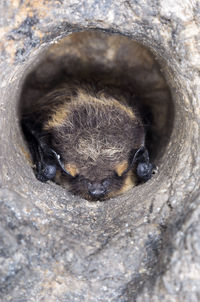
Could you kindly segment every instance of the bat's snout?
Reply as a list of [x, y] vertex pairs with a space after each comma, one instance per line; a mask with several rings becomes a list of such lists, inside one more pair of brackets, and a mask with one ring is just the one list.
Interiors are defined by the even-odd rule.
[[101, 182], [88, 182], [88, 191], [90, 195], [93, 199], [99, 199], [103, 198], [108, 191], [109, 185], [110, 185], [110, 181], [109, 180], [105, 180]]

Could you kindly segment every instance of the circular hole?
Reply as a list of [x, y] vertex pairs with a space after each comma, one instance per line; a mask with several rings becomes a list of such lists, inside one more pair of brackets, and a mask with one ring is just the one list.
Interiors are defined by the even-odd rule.
[[[149, 50], [142, 45], [126, 37], [118, 35], [109, 35], [101, 32], [93, 31], [86, 31], [72, 34], [49, 47], [38, 59], [38, 63], [33, 66], [25, 79], [20, 99], [20, 115], [22, 116], [25, 110], [34, 108], [35, 102], [59, 85], [64, 82], [70, 83], [74, 81], [91, 83], [100, 90], [104, 88], [105, 85], [113, 88], [114, 94], [124, 95], [128, 95], [130, 100], [136, 101], [144, 123], [146, 131], [146, 144], [150, 154], [151, 161], [155, 163], [158, 168], [161, 162], [167, 145], [169, 141], [173, 123], [174, 108], [169, 88], [165, 79], [160, 70], [161, 69], [154, 56]], [[130, 102], [131, 107], [134, 104]]]

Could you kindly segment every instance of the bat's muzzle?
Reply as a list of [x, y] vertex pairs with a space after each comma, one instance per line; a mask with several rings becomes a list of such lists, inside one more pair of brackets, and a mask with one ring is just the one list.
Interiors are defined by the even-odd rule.
[[90, 195], [93, 199], [99, 199], [103, 198], [108, 191], [108, 188], [110, 183], [107, 181], [103, 181], [102, 183], [96, 182], [89, 182], [88, 185], [88, 191]]

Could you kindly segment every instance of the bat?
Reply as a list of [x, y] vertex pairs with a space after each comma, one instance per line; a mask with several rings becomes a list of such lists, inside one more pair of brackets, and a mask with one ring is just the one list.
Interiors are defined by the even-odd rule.
[[103, 89], [95, 89], [93, 84], [75, 83], [65, 83], [57, 87], [30, 105], [23, 108], [21, 121], [22, 129], [30, 151], [35, 168], [36, 178], [40, 181], [44, 182], [52, 180], [65, 187], [73, 193], [91, 201], [103, 200], [120, 195], [141, 182], [145, 182], [151, 178], [154, 166], [150, 161], [148, 152], [145, 142], [146, 133], [144, 123], [135, 102], [131, 100], [126, 94], [120, 93], [111, 87]]

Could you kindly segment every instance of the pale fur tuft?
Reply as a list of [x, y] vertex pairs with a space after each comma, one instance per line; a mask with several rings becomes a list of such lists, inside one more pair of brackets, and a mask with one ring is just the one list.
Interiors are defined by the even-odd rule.
[[102, 141], [98, 140], [98, 137], [93, 137], [91, 136], [86, 139], [80, 139], [76, 149], [78, 154], [82, 156], [83, 156], [84, 160], [86, 160], [91, 159], [95, 164], [99, 157], [104, 158], [109, 160], [115, 160], [119, 154], [124, 152], [125, 150], [124, 146], [118, 144], [112, 145], [112, 144], [108, 142], [102, 143]]

